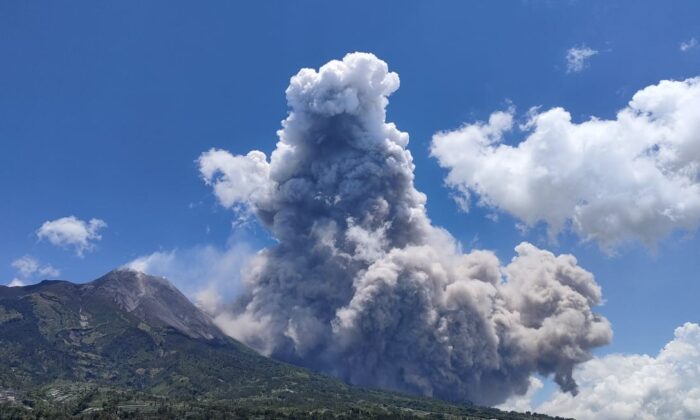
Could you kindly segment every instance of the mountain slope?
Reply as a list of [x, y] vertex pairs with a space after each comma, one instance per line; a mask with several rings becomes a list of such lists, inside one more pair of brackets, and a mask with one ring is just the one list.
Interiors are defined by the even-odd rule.
[[90, 283], [76, 284], [64, 281], [45, 281], [36, 285], [16, 288], [0, 287], [0, 401], [24, 400], [23, 404], [15, 403], [15, 410], [23, 410], [21, 406], [33, 405], [36, 416], [43, 410], [89, 415], [112, 408], [114, 414], [124, 413], [125, 404], [105, 405], [107, 401], [140, 401], [136, 406], [162, 408], [165, 400], [173, 415], [200, 407], [196, 413], [232, 413], [232, 409], [275, 416], [315, 412], [338, 415], [362, 412], [365, 416], [447, 414], [481, 418], [522, 418], [492, 409], [452, 405], [439, 401], [351, 387], [337, 380], [263, 357], [222, 333], [216, 326], [167, 280], [128, 270], [116, 270]]

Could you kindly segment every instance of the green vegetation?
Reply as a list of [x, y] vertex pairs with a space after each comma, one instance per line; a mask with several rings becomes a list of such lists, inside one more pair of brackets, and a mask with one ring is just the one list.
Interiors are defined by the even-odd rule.
[[548, 417], [535, 414], [509, 413], [487, 408], [450, 406], [445, 403], [430, 400], [414, 401], [407, 397], [385, 395], [376, 400], [360, 400], [353, 402], [342, 400], [327, 400], [324, 404], [312, 403], [301, 406], [286, 401], [282, 398], [277, 401], [259, 401], [255, 399], [230, 399], [222, 400], [174, 398], [133, 391], [127, 391], [104, 387], [66, 384], [62, 386], [45, 388], [27, 393], [21, 401], [0, 405], [0, 419], [69, 418], [97, 419], [163, 418], [213, 419], [238, 418], [334, 419], [381, 418], [466, 419], [544, 419]]
[[13, 310], [9, 310], [1, 306], [0, 307], [0, 324], [2, 324], [15, 320], [20, 320], [22, 319], [22, 315], [18, 312]]

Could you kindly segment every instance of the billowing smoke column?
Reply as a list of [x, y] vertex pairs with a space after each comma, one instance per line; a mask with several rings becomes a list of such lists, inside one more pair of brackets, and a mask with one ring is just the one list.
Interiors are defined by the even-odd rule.
[[601, 302], [601, 291], [590, 273], [579, 267], [573, 255], [556, 256], [525, 242], [517, 246], [514, 261], [503, 267], [493, 253], [479, 250], [464, 255], [448, 232], [432, 225], [425, 212], [425, 195], [414, 189], [412, 156], [406, 148], [409, 136], [384, 120], [387, 97], [399, 87], [399, 77], [372, 54], [354, 53], [315, 70], [303, 68], [292, 80], [286, 92], [291, 111], [278, 134], [280, 139], [268, 162], [264, 153], [257, 151], [238, 157], [221, 150], [212, 150], [200, 156], [200, 171], [223, 205], [255, 214], [279, 244], [258, 254], [244, 277], [247, 291], [229, 312], [219, 314], [216, 321], [230, 334], [267, 355], [338, 376], [351, 383], [429, 395], [446, 399], [491, 404], [502, 402], [513, 393], [525, 393], [532, 373], [553, 374], [561, 388], [576, 393], [571, 368], [591, 357], [590, 350], [611, 341], [610, 323], [590, 309]]

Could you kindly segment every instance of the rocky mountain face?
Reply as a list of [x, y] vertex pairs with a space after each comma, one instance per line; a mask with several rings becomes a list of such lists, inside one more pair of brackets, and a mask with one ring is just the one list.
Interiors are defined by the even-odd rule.
[[474, 418], [532, 418], [528, 415], [502, 412], [494, 409], [453, 405], [441, 401], [350, 387], [340, 381], [264, 357], [222, 333], [210, 320], [167, 280], [120, 268], [90, 283], [76, 284], [65, 281], [46, 281], [27, 287], [0, 287], [0, 417], [49, 417], [70, 415], [115, 418], [133, 415], [203, 417], [294, 417], [320, 414], [353, 418], [384, 416], [408, 417], [434, 415]]
[[171, 328], [192, 338], [215, 339], [223, 340], [226, 336], [213, 323], [210, 318], [197, 309], [185, 296], [166, 279], [147, 275], [130, 269], [118, 269], [96, 280], [80, 287], [83, 299], [112, 302], [120, 309], [135, 316], [150, 326], [155, 326], [163, 328]]

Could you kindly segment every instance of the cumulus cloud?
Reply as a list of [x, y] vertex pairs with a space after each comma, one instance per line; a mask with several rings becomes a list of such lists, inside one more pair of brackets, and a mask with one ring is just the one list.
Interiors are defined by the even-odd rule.
[[679, 47], [682, 52], [686, 52], [695, 48], [698, 46], [698, 42], [696, 38], [693, 37], [686, 41], [682, 42], [681, 43]]
[[269, 175], [269, 165], [263, 152], [253, 151], [244, 156], [234, 156], [223, 150], [212, 149], [199, 157], [198, 162], [200, 172], [206, 184], [211, 185], [220, 204], [226, 207], [235, 207], [241, 217], [246, 217], [249, 209], [246, 204], [252, 201], [260, 200], [267, 190]]
[[66, 248], [72, 247], [79, 257], [83, 257], [86, 251], [92, 251], [95, 246], [94, 242], [101, 240], [100, 230], [108, 226], [103, 220], [94, 218], [89, 221], [84, 221], [73, 216], [69, 216], [50, 221], [45, 221], [36, 233], [39, 240], [46, 240], [54, 245]]
[[[571, 255], [558, 256], [527, 243], [516, 246], [514, 259], [504, 267], [491, 251], [461, 252], [461, 247], [448, 232], [432, 225], [425, 211], [426, 196], [414, 188], [413, 159], [407, 148], [408, 135], [384, 120], [389, 95], [399, 87], [399, 75], [388, 70], [388, 65], [371, 54], [355, 53], [316, 69], [303, 69], [291, 79], [286, 95], [291, 110], [278, 133], [279, 141], [269, 160], [261, 151], [237, 156], [221, 150], [205, 152], [199, 160], [203, 176], [223, 205], [235, 209], [246, 206], [279, 243], [258, 253], [243, 272], [244, 294], [215, 320], [228, 333], [267, 355], [335, 375], [351, 383], [423, 394], [447, 399], [492, 404], [528, 390], [531, 374], [552, 375], [564, 391], [577, 392], [571, 373], [575, 365], [591, 358], [590, 350], [611, 341], [610, 324], [591, 309], [601, 301], [601, 289]], [[256, 176], [244, 178], [240, 173], [254, 171]]]
[[[655, 356], [632, 354], [615, 354], [585, 362], [576, 369], [574, 375], [580, 387], [580, 393], [575, 397], [558, 391], [547, 401], [533, 409], [539, 412], [576, 418], [581, 420], [605, 418], [613, 420], [636, 419], [676, 419], [680, 420], [700, 418], [700, 325], [693, 323], [687, 323], [675, 330], [675, 337]], [[532, 410], [528, 404], [520, 399], [509, 400], [522, 410]], [[508, 404], [506, 408], [516, 406]]]
[[[493, 113], [487, 122], [467, 124], [453, 131], [441, 132], [433, 136], [431, 152], [442, 167], [450, 170], [445, 182], [457, 192], [465, 203], [473, 193], [481, 205], [510, 213], [529, 226], [545, 221], [552, 237], [569, 227], [585, 241], [597, 240], [604, 250], [612, 252], [615, 247], [626, 241], [639, 240], [651, 246], [675, 230], [695, 231], [700, 219], [700, 184], [697, 177], [700, 166], [700, 77], [683, 81], [662, 81], [637, 92], [627, 106], [618, 112], [616, 118], [610, 120], [594, 118], [579, 123], [573, 122], [570, 114], [562, 108], [530, 111], [528, 121], [516, 128], [513, 110]], [[515, 145], [504, 141], [507, 133], [520, 135]]]
[[241, 286], [240, 281], [241, 271], [255, 252], [248, 243], [236, 237], [232, 237], [224, 249], [211, 245], [200, 245], [189, 248], [155, 252], [151, 254], [142, 256], [126, 264], [127, 267], [146, 273], [167, 278], [196, 303], [202, 309], [212, 315], [219, 314], [222, 303], [232, 300], [240, 292]]
[[591, 48], [586, 46], [581, 46], [579, 47], [573, 47], [568, 50], [566, 55], [567, 71], [569, 73], [580, 72], [585, 69], [588, 65], [588, 60], [595, 55], [600, 52]]
[[43, 265], [34, 257], [29, 255], [26, 255], [11, 262], [11, 266], [17, 270], [17, 276], [7, 284], [11, 287], [23, 286], [33, 281], [38, 277], [44, 279], [52, 277], [56, 277], [60, 275], [60, 271], [49, 264]]

